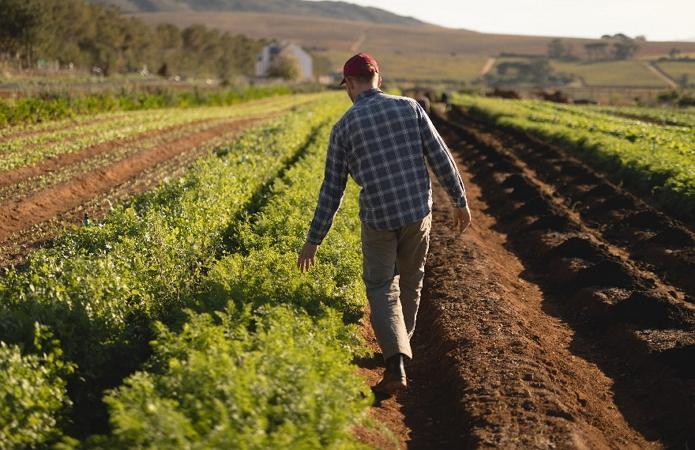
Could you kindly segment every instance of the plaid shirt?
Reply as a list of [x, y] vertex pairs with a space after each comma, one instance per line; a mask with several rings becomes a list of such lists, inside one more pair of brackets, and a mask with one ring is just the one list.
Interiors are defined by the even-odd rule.
[[334, 126], [330, 135], [324, 178], [319, 195], [318, 203], [307, 237], [309, 243], [320, 244], [330, 228], [343, 196], [349, 173], [361, 188], [359, 199], [361, 221], [378, 229], [391, 230], [421, 219], [431, 212], [432, 194], [430, 179], [425, 162], [426, 159], [441, 184], [446, 188], [455, 207], [463, 207], [467, 205], [464, 185], [453, 159], [446, 145], [422, 107], [414, 99], [385, 94], [377, 87], [358, 94], [353, 105]]

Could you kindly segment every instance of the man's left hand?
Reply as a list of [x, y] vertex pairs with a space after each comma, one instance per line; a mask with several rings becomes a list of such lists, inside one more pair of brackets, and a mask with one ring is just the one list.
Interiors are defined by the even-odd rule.
[[318, 247], [318, 245], [311, 243], [307, 241], [300, 252], [299, 257], [297, 263], [297, 267], [303, 272], [308, 271], [311, 266], [315, 265], [315, 257]]

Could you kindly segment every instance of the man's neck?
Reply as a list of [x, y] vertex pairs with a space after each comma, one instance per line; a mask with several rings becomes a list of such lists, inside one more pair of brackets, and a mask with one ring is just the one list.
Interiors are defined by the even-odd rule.
[[365, 85], [364, 87], [360, 87], [357, 91], [353, 93], [354, 97], [353, 98], [353, 104], [361, 94], [368, 91], [379, 87], [375, 85]]

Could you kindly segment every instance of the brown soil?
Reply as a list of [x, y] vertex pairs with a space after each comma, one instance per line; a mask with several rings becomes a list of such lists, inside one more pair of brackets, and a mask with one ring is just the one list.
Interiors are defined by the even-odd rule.
[[0, 144], [11, 140], [37, 136], [43, 134], [48, 134], [53, 132], [66, 130], [77, 127], [82, 127], [96, 124], [111, 120], [115, 117], [120, 117], [127, 114], [127, 111], [116, 115], [112, 114], [96, 117], [86, 120], [68, 120], [56, 122], [50, 126], [40, 129], [31, 129], [31, 125], [28, 129], [22, 129], [0, 137]]
[[50, 187], [22, 200], [4, 205], [0, 211], [0, 242], [8, 240], [13, 234], [71, 210], [99, 195], [107, 192], [120, 184], [136, 177], [146, 169], [153, 167], [162, 162], [201, 146], [212, 139], [241, 129], [254, 123], [259, 122], [258, 118], [231, 121], [182, 138], [168, 144], [146, 149], [126, 159], [105, 167], [82, 174], [58, 185]]
[[97, 155], [111, 151], [116, 148], [146, 139], [166, 135], [180, 128], [203, 124], [209, 122], [213, 122], [215, 119], [202, 119], [186, 124], [173, 126], [161, 129], [153, 130], [126, 138], [113, 140], [87, 147], [79, 151], [63, 154], [43, 160], [34, 165], [22, 167], [3, 172], [0, 172], [0, 187], [7, 186], [18, 183], [26, 179], [33, 177], [41, 176], [66, 166], [74, 164]]
[[[450, 204], [444, 190], [435, 183], [432, 237], [418, 326], [414, 338], [414, 359], [407, 367], [411, 389], [397, 397], [379, 402], [369, 412], [388, 431], [354, 430], [361, 441], [379, 448], [688, 448], [695, 443], [695, 311], [687, 278], [679, 275], [688, 261], [680, 257], [665, 260], [659, 250], [690, 251], [690, 227], [655, 210], [576, 160], [554, 157], [531, 142], [489, 130], [458, 115], [457, 124], [439, 119], [436, 125], [454, 152], [465, 181], [474, 223], [462, 236], [452, 232]], [[383, 371], [379, 353], [373, 358], [357, 362], [367, 383], [374, 385]], [[369, 324], [362, 327], [376, 349]], [[650, 245], [651, 253], [634, 250]]]
[[85, 213], [91, 220], [99, 220], [110, 211], [111, 207], [120, 202], [128, 201], [133, 195], [153, 189], [165, 179], [174, 179], [182, 176], [185, 172], [196, 159], [207, 154], [217, 146], [225, 144], [236, 135], [238, 131], [233, 130], [192, 149], [155, 165], [144, 170], [136, 176], [102, 194], [96, 196], [89, 201], [56, 216], [13, 234], [9, 240], [3, 243], [0, 249], [0, 268], [20, 264], [25, 260], [27, 255], [36, 249], [50, 245], [53, 239], [63, 234], [66, 228], [81, 225]]

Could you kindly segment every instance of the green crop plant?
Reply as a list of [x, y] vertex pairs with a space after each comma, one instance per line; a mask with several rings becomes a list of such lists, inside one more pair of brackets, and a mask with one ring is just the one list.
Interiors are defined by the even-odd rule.
[[367, 353], [356, 328], [365, 301], [362, 283], [357, 188], [351, 181], [333, 227], [320, 249], [318, 264], [308, 273], [301, 273], [296, 266], [297, 251], [303, 242], [315, 206], [325, 159], [325, 146], [330, 128], [328, 123], [317, 132], [299, 160], [275, 180], [265, 196], [230, 230], [231, 252], [213, 266], [202, 283], [195, 308], [175, 330], [160, 325], [153, 357], [146, 367], [107, 395], [113, 435], [92, 437], [86, 445], [150, 448], [176, 447], [195, 448], [348, 448], [361, 446], [349, 432], [351, 426], [361, 422], [372, 397], [363, 381], [356, 375], [350, 360]]
[[74, 424], [70, 431], [79, 434], [90, 433], [89, 425], [101, 420], [100, 404], [102, 390], [119, 384], [123, 377], [138, 369], [151, 351], [148, 343], [152, 337], [152, 323], [158, 320], [168, 323], [180, 318], [181, 312], [200, 289], [200, 283], [225, 249], [223, 238], [227, 230], [258, 192], [302, 149], [318, 125], [335, 118], [336, 103], [325, 101], [335, 96], [323, 96], [322, 101], [303, 106], [267, 124], [246, 131], [233, 143], [198, 161], [186, 175], [138, 198], [130, 204], [116, 209], [100, 224], [81, 228], [66, 235], [51, 248], [38, 251], [31, 255], [24, 270], [10, 270], [0, 281], [0, 339], [9, 343], [23, 343], [31, 339], [32, 324], [36, 321], [49, 327], [60, 341], [66, 360], [76, 364], [75, 374], [70, 377], [69, 393], [75, 404]]
[[0, 449], [32, 448], [60, 437], [59, 422], [63, 410], [71, 404], [66, 393], [66, 383], [64, 377], [72, 372], [73, 365], [64, 361], [57, 341], [52, 338], [50, 332], [36, 323], [33, 331], [34, 341], [30, 346], [33, 353], [23, 354], [19, 345], [10, 345], [0, 341], [0, 419]]
[[53, 95], [48, 98], [36, 97], [21, 98], [16, 100], [0, 100], [0, 126], [28, 123], [35, 123], [75, 116], [113, 111], [130, 111], [165, 108], [182, 108], [204, 106], [227, 106], [246, 101], [291, 94], [295, 92], [305, 92], [307, 88], [279, 85], [275, 86], [252, 86], [244, 88], [222, 89], [203, 91], [197, 90], [181, 92], [165, 89], [153, 93], [141, 92], [105, 93], [101, 94], [79, 95], [69, 92], [69, 86], [66, 86], [66, 92]]
[[228, 120], [267, 115], [315, 99], [317, 94], [304, 94], [257, 102], [251, 102], [233, 107], [215, 107], [180, 109], [164, 109], [153, 111], [137, 111], [127, 115], [116, 113], [104, 114], [98, 117], [78, 120], [74, 125], [57, 130], [14, 138], [0, 143], [0, 171], [6, 171], [33, 164], [45, 159], [79, 151], [89, 147], [122, 139], [132, 138], [142, 133], [165, 129], [171, 127], [191, 124], [203, 120]]
[[690, 219], [695, 218], [695, 134], [691, 125], [663, 125], [627, 117], [623, 117], [577, 106], [563, 105], [533, 100], [519, 101], [466, 96], [458, 96], [455, 100], [473, 115], [497, 125], [523, 131], [572, 151], [589, 164], [606, 172], [618, 182], [623, 183], [638, 193], [645, 194], [656, 201], [660, 206], [678, 216]]

